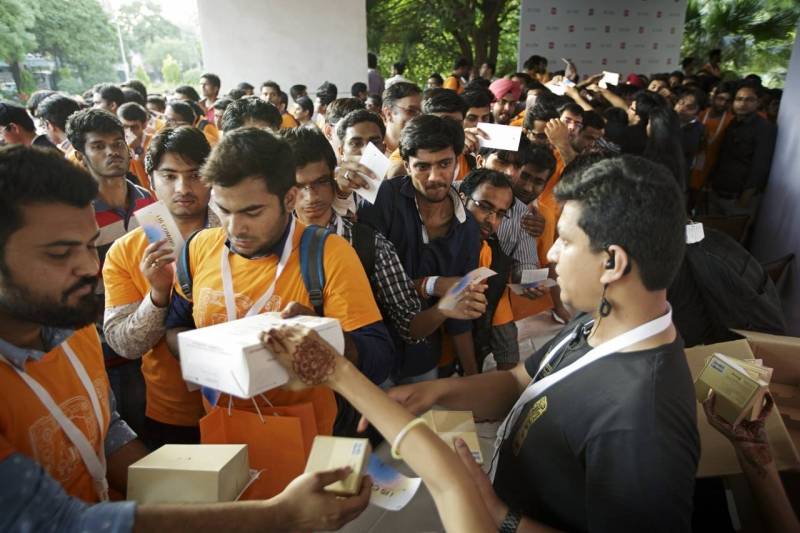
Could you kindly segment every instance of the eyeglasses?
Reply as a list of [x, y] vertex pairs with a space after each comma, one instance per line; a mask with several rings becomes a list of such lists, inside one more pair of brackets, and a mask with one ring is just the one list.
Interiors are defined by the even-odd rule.
[[326, 177], [305, 185], [299, 185], [297, 186], [300, 191], [309, 192], [318, 192], [324, 189], [332, 188], [334, 182], [332, 177]]
[[495, 215], [498, 219], [509, 219], [510, 215], [507, 210], [499, 209], [495, 209], [492, 205], [487, 202], [469, 197], [468, 200], [470, 201], [485, 214], [489, 216]]

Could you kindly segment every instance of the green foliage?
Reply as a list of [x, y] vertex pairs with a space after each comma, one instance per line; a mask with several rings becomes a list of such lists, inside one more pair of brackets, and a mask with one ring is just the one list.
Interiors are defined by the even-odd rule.
[[392, 63], [402, 61], [407, 63], [406, 77], [422, 85], [431, 73], [438, 72], [445, 77], [451, 72], [454, 61], [460, 57], [464, 57], [474, 62], [477, 68], [483, 60], [498, 63], [498, 72], [513, 72], [516, 68], [519, 10], [519, 0], [367, 0], [368, 31], [368, 47], [378, 55], [380, 68], [386, 74], [390, 73]]
[[36, 45], [36, 38], [32, 31], [36, 20], [37, 6], [23, 0], [3, 0], [0, 4], [0, 59], [10, 63], [23, 59], [26, 53], [34, 49]]
[[182, 76], [181, 75], [181, 69], [177, 61], [172, 56], [168, 54], [164, 59], [162, 63], [161, 73], [165, 83], [173, 87], [181, 83]]
[[169, 55], [183, 68], [187, 68], [201, 65], [201, 58], [196, 37], [187, 38], [176, 37], [160, 37], [145, 45], [142, 52], [144, 62], [150, 71], [156, 70], [163, 65], [164, 59]]
[[689, 0], [682, 51], [683, 56], [695, 56], [701, 65], [706, 61], [709, 51], [716, 48], [723, 49], [722, 70], [731, 70], [741, 75], [752, 73], [760, 74], [766, 83], [780, 84], [785, 77], [800, 15], [800, 4], [793, 0]]
[[139, 80], [147, 86], [151, 84], [151, 80], [145, 68], [141, 64], [134, 69], [133, 78]]
[[184, 84], [194, 86], [198, 86], [200, 78], [203, 72], [200, 68], [191, 68], [183, 72], [181, 76], [181, 83]]

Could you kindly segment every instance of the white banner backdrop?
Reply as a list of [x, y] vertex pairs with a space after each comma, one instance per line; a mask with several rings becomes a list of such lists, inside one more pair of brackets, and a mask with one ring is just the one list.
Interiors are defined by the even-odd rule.
[[681, 43], [683, 34], [687, 0], [605, 0], [601, 2], [590, 0], [521, 0], [518, 70], [530, 55], [538, 55], [548, 58], [548, 71], [564, 70], [565, 64], [560, 58], [572, 59], [581, 76], [607, 71], [620, 73], [623, 80], [630, 72], [648, 74], [678, 70]]

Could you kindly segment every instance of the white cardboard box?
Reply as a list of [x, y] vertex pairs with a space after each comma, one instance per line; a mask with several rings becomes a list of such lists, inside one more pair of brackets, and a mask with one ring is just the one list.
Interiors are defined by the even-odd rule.
[[247, 445], [230, 443], [229, 445], [165, 445], [130, 466], [128, 472], [127, 498], [141, 504], [164, 503], [203, 503], [235, 501], [249, 480]]
[[346, 467], [350, 467], [352, 471], [348, 477], [325, 487], [326, 491], [344, 495], [354, 495], [359, 493], [363, 477], [367, 470], [367, 466], [371, 452], [371, 446], [368, 439], [325, 436], [317, 435], [314, 440], [306, 467], [305, 472], [317, 472]]
[[262, 332], [274, 326], [284, 324], [300, 324], [315, 330], [341, 355], [344, 351], [344, 337], [338, 320], [324, 317], [299, 316], [289, 319], [280, 319], [278, 313], [265, 313], [203, 328], [183, 332], [178, 335], [182, 373], [184, 380], [214, 389], [240, 398], [247, 399], [289, 382], [287, 372], [262, 344], [260, 338]]

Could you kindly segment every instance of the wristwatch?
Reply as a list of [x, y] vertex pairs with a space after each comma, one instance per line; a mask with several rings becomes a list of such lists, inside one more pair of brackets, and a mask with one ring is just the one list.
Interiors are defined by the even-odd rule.
[[521, 513], [518, 512], [510, 508], [498, 530], [499, 533], [516, 533], [521, 521]]

